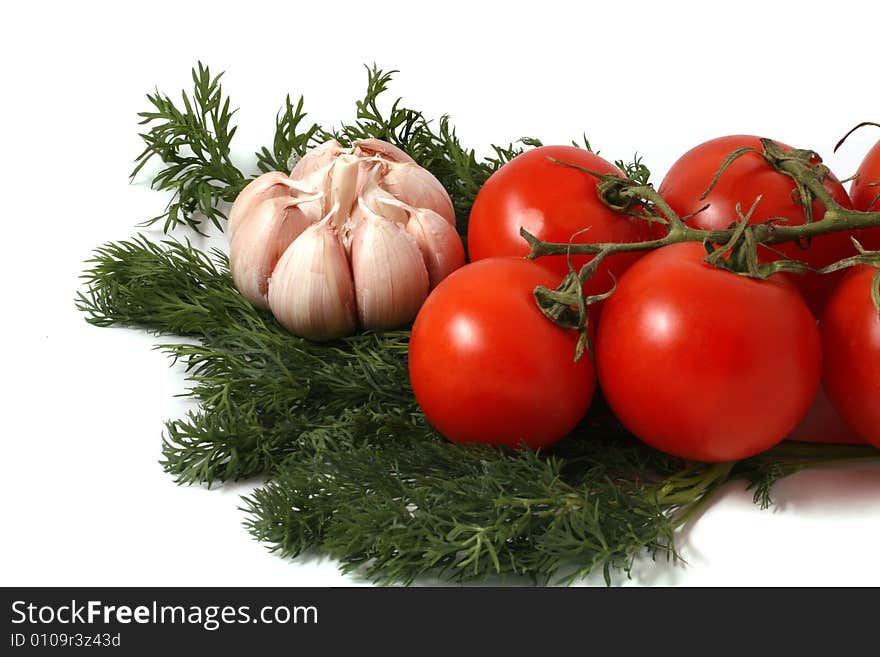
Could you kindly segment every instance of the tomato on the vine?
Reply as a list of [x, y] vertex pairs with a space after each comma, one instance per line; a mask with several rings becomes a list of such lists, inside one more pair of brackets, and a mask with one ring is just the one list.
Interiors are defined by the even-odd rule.
[[[544, 242], [566, 243], [631, 242], [649, 240], [652, 234], [649, 222], [611, 210], [597, 195], [597, 178], [590, 174], [554, 161], [570, 163], [600, 174], [623, 175], [618, 168], [592, 152], [571, 146], [543, 146], [523, 153], [504, 165], [487, 180], [477, 195], [470, 214], [468, 229], [468, 248], [471, 261], [500, 256], [526, 256], [530, 248], [520, 234], [520, 228], [524, 228]], [[587, 294], [597, 294], [608, 290], [612, 283], [608, 271], [618, 276], [640, 257], [640, 252], [613, 255], [605, 261], [584, 288]], [[569, 270], [565, 255], [540, 257], [539, 262], [562, 276]], [[593, 257], [580, 255], [571, 259], [576, 271]]]
[[[854, 209], [862, 211], [880, 211], [880, 141], [867, 154], [858, 169], [850, 187], [850, 195]], [[862, 245], [869, 250], [880, 250], [880, 228], [869, 228], [862, 231], [860, 238]]]
[[727, 272], [706, 263], [702, 243], [684, 243], [663, 247], [646, 255], [623, 275], [614, 294], [605, 302], [594, 349], [600, 386], [613, 412], [628, 429], [649, 445], [676, 456], [703, 461], [727, 461], [751, 456], [780, 442], [801, 420], [813, 400], [819, 384], [822, 356], [816, 322], [797, 288], [786, 277], [774, 276], [764, 281]]
[[431, 293], [416, 318], [411, 335], [409, 354], [410, 377], [415, 397], [430, 423], [446, 438], [457, 443], [479, 442], [543, 448], [561, 439], [577, 425], [589, 407], [595, 387], [595, 372], [589, 356], [574, 362], [577, 333], [554, 326], [536, 306], [533, 290], [537, 286], [557, 287], [560, 277], [534, 262], [516, 258], [492, 258], [472, 263], [452, 273]]
[[864, 439], [874, 445], [880, 447], [880, 316], [872, 298], [872, 285], [878, 269], [864, 264], [849, 272], [831, 296], [820, 321], [820, 326], [824, 356], [823, 384], [829, 398], [844, 420]]
[[[731, 135], [710, 140], [689, 150], [674, 163], [661, 183], [658, 192], [681, 217], [697, 213], [686, 222], [694, 228], [717, 230], [728, 228], [737, 218], [736, 207], [740, 203], [743, 213], [748, 212], [757, 198], [761, 197], [749, 222], [754, 224], [777, 218], [787, 219], [787, 225], [803, 225], [807, 218], [797, 196], [795, 183], [791, 178], [775, 170], [758, 153], [748, 152], [731, 163], [721, 175], [707, 197], [703, 196], [727, 156], [738, 149], [748, 147], [762, 150], [759, 137], [744, 135]], [[838, 232], [815, 238], [808, 244], [789, 243], [759, 248], [759, 259], [764, 262], [780, 259], [778, 251], [788, 258], [803, 261], [814, 267], [824, 267], [855, 253], [849, 232]], [[823, 275], [807, 274], [795, 278], [809, 305], [817, 316], [841, 275], [837, 274]], [[827, 179], [824, 186], [838, 203], [847, 208], [852, 207], [844, 187], [835, 179]], [[817, 222], [823, 218], [826, 209], [818, 199], [812, 205], [812, 219]], [[790, 150], [789, 146], [779, 144], [783, 149]]]
[[812, 405], [805, 416], [795, 429], [785, 437], [788, 440], [807, 442], [846, 444], [862, 444], [866, 442], [858, 436], [845, 422], [829, 400], [821, 384]]
[[851, 184], [850, 192], [853, 208], [862, 211], [880, 211], [880, 141], [867, 153], [859, 167]]

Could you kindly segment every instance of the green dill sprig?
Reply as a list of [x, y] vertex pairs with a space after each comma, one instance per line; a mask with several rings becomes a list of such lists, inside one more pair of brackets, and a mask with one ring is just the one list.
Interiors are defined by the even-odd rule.
[[300, 96], [294, 105], [289, 94], [285, 99], [285, 106], [276, 117], [276, 128], [271, 149], [266, 146], [256, 153], [257, 165], [262, 174], [272, 171], [287, 171], [292, 157], [302, 157], [312, 147], [325, 140], [326, 135], [318, 124], [314, 123], [302, 130], [301, 125], [306, 116], [304, 109], [304, 97]]
[[440, 442], [424, 424], [387, 426], [388, 440], [370, 440], [371, 434], [384, 435], [373, 422], [353, 413], [346, 418], [351, 424], [316, 445], [307, 444], [274, 473], [273, 479], [245, 498], [246, 528], [272, 551], [291, 558], [312, 550], [337, 558], [343, 570], [382, 584], [409, 584], [424, 576], [456, 582], [485, 582], [507, 577], [526, 578], [540, 584], [565, 584], [599, 571], [610, 585], [618, 574], [630, 575], [636, 558], [682, 560], [676, 545], [678, 530], [696, 517], [722, 487], [737, 481], [755, 490], [756, 504], [769, 505], [772, 486], [781, 478], [812, 467], [844, 463], [880, 461], [878, 450], [865, 446], [783, 444], [767, 453], [735, 463], [691, 464], [661, 454], [601, 420], [586, 424], [553, 449], [537, 454], [526, 450], [515, 452], [484, 446], [461, 446]]
[[383, 434], [375, 421], [350, 414], [351, 430], [334, 434], [334, 439], [303, 450], [276, 473], [273, 480], [245, 499], [246, 525], [255, 537], [283, 555], [292, 557], [316, 549], [337, 559], [343, 569], [383, 584], [410, 583], [424, 575], [464, 583], [508, 576], [525, 577], [540, 583], [568, 581], [601, 569], [610, 583], [613, 571], [629, 571], [636, 556], [643, 552], [674, 559], [675, 505], [664, 504], [652, 491], [656, 484], [642, 477], [643, 458], [664, 461], [632, 442], [584, 431], [567, 439], [567, 457], [523, 451], [514, 452], [485, 446], [459, 446], [436, 440], [423, 423], [383, 427], [389, 437], [376, 444], [366, 436]]
[[365, 333], [325, 345], [291, 336], [268, 313], [256, 309], [234, 289], [225, 254], [215, 250], [210, 256], [186, 243], [168, 238], [158, 245], [141, 236], [129, 241], [111, 243], [97, 249], [83, 275], [86, 289], [77, 294], [76, 305], [90, 323], [104, 327], [118, 325], [140, 326], [160, 334], [198, 338], [198, 344], [163, 344], [158, 347], [185, 366], [190, 387], [187, 395], [199, 403], [200, 411], [167, 423], [162, 465], [182, 483], [206, 483], [269, 474], [277, 462], [296, 448], [298, 433], [332, 425], [345, 409], [363, 407], [379, 414], [414, 407], [406, 366], [408, 332]]
[[857, 445], [814, 443], [791, 441], [784, 441], [773, 448], [736, 464], [731, 476], [746, 480], [748, 489], [753, 491], [753, 501], [763, 509], [769, 508], [773, 503], [772, 491], [775, 484], [784, 478], [815, 467], [827, 467], [858, 463], [880, 462], [880, 450], [870, 445]]
[[626, 177], [640, 185], [648, 185], [650, 178], [650, 169], [644, 164], [641, 156], [635, 154], [631, 162], [626, 162], [623, 160], [617, 160], [613, 163], [623, 172]]
[[232, 114], [229, 97], [224, 96], [220, 83], [221, 73], [215, 76], [200, 61], [192, 73], [194, 88], [191, 96], [184, 91], [180, 97], [184, 107], [179, 109], [168, 96], [158, 91], [147, 96], [152, 108], [139, 114], [141, 125], [149, 126], [149, 131], [139, 134], [146, 147], [135, 160], [136, 165], [131, 174], [132, 180], [153, 157], [158, 157], [165, 166], [154, 177], [151, 184], [154, 189], [172, 191], [172, 197], [164, 213], [145, 222], [147, 226], [162, 221], [165, 233], [183, 223], [194, 231], [200, 231], [201, 217], [207, 218], [219, 228], [225, 215], [220, 207], [223, 202], [232, 202], [248, 180], [231, 161], [230, 145], [237, 128], [231, 125]]

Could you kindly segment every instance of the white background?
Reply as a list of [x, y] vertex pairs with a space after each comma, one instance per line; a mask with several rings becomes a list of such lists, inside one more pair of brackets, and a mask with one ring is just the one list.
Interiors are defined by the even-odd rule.
[[[153, 1], [144, 3], [14, 3], [6, 7], [0, 31], [0, 170], [2, 183], [3, 379], [0, 575], [2, 585], [333, 585], [366, 583], [339, 574], [333, 562], [317, 558], [287, 561], [271, 555], [242, 528], [239, 496], [252, 486], [178, 487], [158, 466], [163, 421], [185, 412], [183, 373], [152, 347], [157, 339], [136, 330], [90, 328], [73, 307], [82, 262], [99, 243], [131, 237], [137, 223], [162, 211], [168, 197], [127, 180], [133, 157], [140, 151], [135, 112], [146, 109], [145, 94], [156, 87], [173, 95], [190, 86], [189, 71], [198, 59], [226, 73], [225, 88], [239, 108], [238, 164], [252, 172], [252, 152], [270, 141], [276, 112], [286, 93], [304, 93], [312, 116], [328, 123], [351, 118], [366, 81], [363, 63], [401, 69], [391, 90], [430, 115], [451, 114], [463, 141], [480, 147], [534, 134], [548, 143], [565, 142], [584, 133], [610, 160], [641, 153], [659, 181], [669, 164], [686, 149], [710, 137], [737, 132], [752, 133], [819, 150], [841, 178], [850, 175], [879, 132], [867, 129], [855, 135], [837, 156], [829, 152], [840, 135], [859, 120], [880, 120], [876, 48], [880, 9], [864, 2], [611, 3], [515, 2], [189, 3]], [[862, 466], [805, 473], [779, 484], [775, 511], [759, 511], [739, 484], [730, 485], [680, 540], [689, 567], [638, 562], [631, 585], [880, 585], [880, 467]]]

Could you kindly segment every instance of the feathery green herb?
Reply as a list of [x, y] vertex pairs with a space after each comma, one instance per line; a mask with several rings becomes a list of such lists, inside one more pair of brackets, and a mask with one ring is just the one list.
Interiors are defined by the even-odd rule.
[[131, 174], [132, 180], [155, 155], [165, 166], [152, 180], [153, 189], [172, 191], [172, 198], [164, 213], [145, 222], [148, 226], [163, 220], [165, 233], [181, 224], [199, 232], [202, 217], [206, 217], [219, 228], [225, 215], [220, 207], [223, 202], [232, 202], [248, 180], [231, 161], [229, 146], [237, 128], [230, 125], [233, 112], [220, 84], [222, 73], [212, 77], [208, 68], [200, 63], [192, 72], [194, 88], [191, 96], [182, 91], [183, 110], [179, 109], [168, 96], [158, 91], [147, 96], [152, 106], [151, 110], [139, 113], [142, 125], [150, 125], [149, 131], [139, 134], [146, 146], [135, 161], [136, 165]]
[[[425, 575], [457, 581], [480, 581], [500, 576], [526, 577], [538, 582], [565, 582], [601, 569], [609, 583], [616, 571], [628, 572], [639, 555], [676, 560], [675, 531], [695, 515], [722, 485], [738, 478], [754, 489], [756, 503], [768, 506], [773, 483], [785, 476], [817, 464], [879, 460], [875, 448], [789, 444], [735, 464], [688, 464], [653, 450], [631, 437], [598, 403], [572, 436], [542, 453], [449, 444], [430, 428], [412, 396], [406, 365], [409, 332], [366, 333], [323, 345], [288, 335], [269, 314], [254, 308], [234, 289], [223, 252], [203, 253], [188, 242], [168, 239], [157, 244], [141, 236], [98, 248], [83, 275], [85, 290], [77, 295], [77, 306], [95, 326], [136, 326], [163, 335], [188, 339], [158, 346], [187, 368], [188, 395], [199, 409], [166, 424], [162, 466], [180, 482], [206, 484], [252, 477], [269, 479], [244, 500], [248, 530], [271, 549], [291, 558], [311, 550], [330, 554], [346, 569], [382, 583], [409, 583]], [[223, 204], [232, 201], [248, 179], [230, 162], [231, 112], [216, 77], [200, 64], [193, 72], [194, 93], [183, 96], [183, 110], [160, 92], [147, 97], [155, 109], [140, 115], [150, 127], [133, 176], [155, 155], [164, 163], [152, 186], [173, 192], [164, 220], [165, 231], [182, 224], [198, 232], [203, 217], [221, 226]], [[385, 114], [378, 103], [393, 74], [369, 67], [367, 93], [357, 104], [357, 122], [330, 130], [304, 121], [303, 99], [287, 102], [277, 117], [274, 143], [256, 153], [258, 170], [285, 169], [290, 158], [331, 137], [347, 144], [358, 138], [375, 137], [395, 143], [436, 175], [450, 192], [464, 232], [466, 215], [480, 186], [499, 166], [538, 140], [491, 147], [492, 155], [481, 160], [461, 144], [445, 115], [436, 126], [398, 99]], [[634, 179], [647, 183], [648, 169], [638, 159], [617, 165]]]

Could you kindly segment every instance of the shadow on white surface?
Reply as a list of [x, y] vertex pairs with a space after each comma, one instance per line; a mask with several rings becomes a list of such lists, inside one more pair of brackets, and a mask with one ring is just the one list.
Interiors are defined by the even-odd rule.
[[774, 511], [779, 514], [790, 511], [805, 515], [820, 516], [831, 514], [842, 514], [850, 516], [858, 516], [869, 510], [877, 511], [880, 507], [880, 463], [871, 463], [822, 467], [802, 472], [787, 478], [777, 483], [773, 491]]

